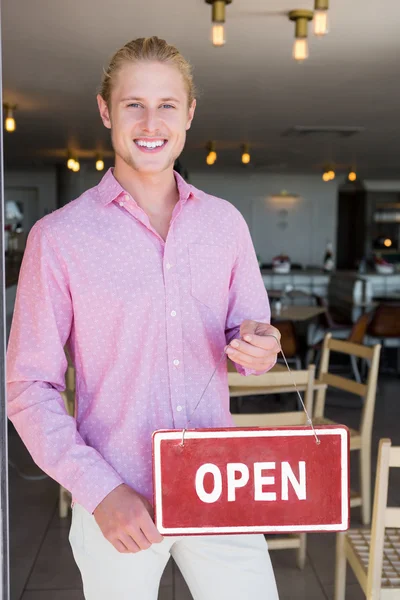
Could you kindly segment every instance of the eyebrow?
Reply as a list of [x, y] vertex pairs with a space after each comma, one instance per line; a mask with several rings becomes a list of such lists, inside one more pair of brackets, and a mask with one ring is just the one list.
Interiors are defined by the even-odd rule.
[[[121, 100], [121, 104], [123, 102], [132, 101], [145, 102], [145, 99], [137, 97], [126, 97]], [[171, 102], [180, 103], [182, 102], [178, 99], [173, 97], [168, 97], [166, 98], [162, 98], [161, 97], [160, 102]]]

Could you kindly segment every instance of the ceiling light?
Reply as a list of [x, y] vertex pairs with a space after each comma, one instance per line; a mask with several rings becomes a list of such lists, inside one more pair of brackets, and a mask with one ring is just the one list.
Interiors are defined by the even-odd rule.
[[206, 161], [207, 165], [213, 165], [217, 159], [217, 156], [215, 142], [212, 141], [208, 143], [207, 148], [209, 152], [206, 158]]
[[314, 27], [314, 34], [319, 37], [323, 36], [327, 34], [329, 30], [328, 25], [328, 16], [329, 0], [315, 0], [315, 7], [313, 23]]
[[329, 179], [332, 180], [335, 178], [335, 171], [332, 169], [328, 171]]
[[225, 45], [225, 11], [226, 5], [231, 3], [233, 0], [205, 0], [207, 4], [212, 4], [212, 30], [211, 32], [213, 45], [217, 47]]
[[78, 172], [80, 169], [80, 164], [78, 160], [75, 160], [72, 169], [73, 172]]
[[386, 238], [383, 243], [384, 243], [384, 246], [388, 248], [392, 246], [392, 240], [388, 238]]
[[300, 9], [298, 10], [293, 10], [289, 12], [289, 19], [295, 22], [295, 42], [293, 48], [293, 58], [300, 62], [308, 58], [309, 55], [307, 38], [308, 34], [308, 21], [311, 21], [313, 17], [313, 11]]
[[74, 166], [75, 162], [75, 158], [73, 156], [71, 152], [68, 152], [67, 161], [67, 165], [68, 169], [72, 170]]
[[322, 177], [323, 181], [327, 182], [333, 180], [335, 177], [335, 172], [333, 167], [331, 166], [327, 166], [329, 167], [325, 167]]
[[242, 155], [241, 159], [243, 164], [249, 164], [251, 159], [249, 151], [249, 145], [247, 144], [243, 144], [242, 147]]
[[354, 168], [352, 168], [349, 172], [347, 177], [349, 182], [355, 182], [357, 179], [357, 175]]
[[6, 131], [10, 132], [14, 132], [16, 129], [16, 124], [13, 112], [16, 108], [16, 105], [12, 105], [5, 103], [4, 102], [3, 107], [3, 108], [5, 112], [5, 127]]
[[96, 169], [97, 171], [101, 171], [103, 170], [105, 165], [104, 166], [104, 161], [100, 155], [98, 155], [96, 159]]

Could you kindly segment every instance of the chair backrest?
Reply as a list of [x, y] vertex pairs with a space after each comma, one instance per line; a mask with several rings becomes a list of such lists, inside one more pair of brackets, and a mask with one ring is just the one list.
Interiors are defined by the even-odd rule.
[[[287, 371], [271, 371], [263, 375], [243, 377], [237, 373], [228, 372], [228, 381], [231, 389], [235, 386], [242, 387], [254, 387], [254, 392], [256, 395], [258, 387], [262, 392], [269, 388], [278, 394], [280, 390], [287, 392], [291, 391], [296, 392], [293, 382], [293, 378], [298, 386], [305, 387], [305, 391], [302, 397], [309, 415], [312, 416], [315, 374], [315, 365], [311, 365], [305, 370], [296, 370], [291, 373]], [[283, 426], [306, 425], [307, 419], [304, 411], [288, 411], [277, 413], [245, 414], [232, 414], [235, 425], [239, 427], [268, 427]]]
[[373, 337], [382, 338], [388, 338], [386, 337], [396, 338], [400, 337], [400, 304], [386, 304], [382, 303], [376, 308], [371, 321], [368, 327], [368, 334]]
[[[363, 405], [361, 419], [361, 435], [368, 435], [371, 433], [375, 403], [381, 345], [377, 344], [372, 347], [368, 347], [360, 344], [355, 344], [351, 342], [339, 340], [332, 338], [332, 334], [328, 333], [324, 339], [318, 378], [318, 382], [327, 384], [329, 386], [355, 394], [363, 398]], [[351, 355], [368, 360], [370, 365], [366, 384], [359, 383], [351, 379], [329, 373], [329, 363], [331, 351], [337, 352], [351, 356]], [[317, 390], [316, 397], [314, 415], [316, 417], [323, 417], [324, 413], [327, 388]]]
[[400, 467], [400, 447], [391, 447], [391, 439], [381, 439], [379, 445], [373, 512], [367, 586], [367, 598], [380, 598], [383, 557], [385, 534], [385, 528], [400, 528], [400, 507], [387, 507], [389, 475], [389, 469], [392, 467]]
[[275, 327], [279, 330], [281, 334], [281, 338], [280, 343], [285, 356], [289, 358], [295, 357], [298, 353], [298, 342], [295, 327], [293, 321], [287, 320], [284, 320], [275, 322]]
[[372, 317], [372, 312], [368, 313], [363, 313], [355, 322], [347, 339], [347, 341], [357, 344], [363, 344], [365, 335], [366, 335], [367, 329]]

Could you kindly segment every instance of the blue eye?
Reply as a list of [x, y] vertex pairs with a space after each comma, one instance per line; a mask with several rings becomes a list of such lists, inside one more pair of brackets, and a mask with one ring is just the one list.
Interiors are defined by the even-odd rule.
[[162, 107], [165, 108], [176, 108], [172, 105], [168, 104], [163, 104]]
[[137, 108], [135, 107], [140, 107], [140, 104], [138, 103], [131, 103], [127, 105], [129, 106], [127, 107], [133, 107]]

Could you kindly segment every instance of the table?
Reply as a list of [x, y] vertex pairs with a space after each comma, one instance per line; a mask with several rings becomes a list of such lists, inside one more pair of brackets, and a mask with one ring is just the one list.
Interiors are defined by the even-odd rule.
[[326, 310], [324, 307], [312, 306], [302, 306], [291, 305], [287, 306], [283, 306], [278, 314], [272, 306], [271, 316], [273, 320], [278, 321], [286, 320], [295, 321], [307, 321], [312, 319], [326, 312]]

